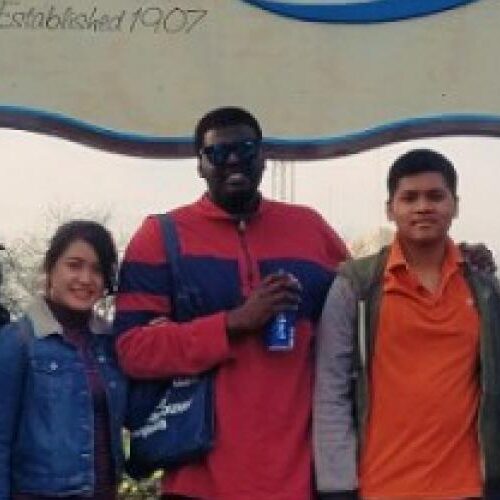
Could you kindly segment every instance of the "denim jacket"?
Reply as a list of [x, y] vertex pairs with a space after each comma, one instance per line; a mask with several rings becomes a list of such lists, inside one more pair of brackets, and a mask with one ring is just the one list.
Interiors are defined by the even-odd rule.
[[[3, 328], [0, 332], [0, 377], [2, 388], [0, 395], [0, 500], [9, 500], [15, 491], [45, 495], [60, 496], [93, 494], [95, 479], [92, 397], [83, 364], [74, 346], [62, 338], [62, 326], [57, 322], [41, 297], [34, 302], [22, 319]], [[106, 334], [106, 325], [93, 319], [89, 327], [91, 332], [91, 345], [102, 377], [105, 384], [108, 402], [112, 455], [118, 477], [122, 462], [121, 432], [126, 404], [126, 384], [114, 357], [112, 336]]]

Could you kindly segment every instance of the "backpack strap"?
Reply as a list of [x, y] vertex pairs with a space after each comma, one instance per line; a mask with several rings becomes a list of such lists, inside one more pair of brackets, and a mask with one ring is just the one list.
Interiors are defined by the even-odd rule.
[[349, 280], [352, 285], [356, 299], [357, 307], [356, 323], [357, 329], [357, 351], [359, 356], [358, 364], [363, 367], [369, 365], [374, 342], [375, 329], [376, 329], [381, 296], [381, 286], [384, 272], [389, 254], [389, 247], [384, 245], [378, 253], [362, 258], [349, 261], [343, 264], [339, 270], [339, 274]]
[[367, 299], [373, 289], [380, 283], [387, 263], [389, 252], [389, 246], [383, 246], [378, 253], [361, 258], [348, 261], [339, 268], [339, 273], [348, 279], [351, 283], [358, 300]]

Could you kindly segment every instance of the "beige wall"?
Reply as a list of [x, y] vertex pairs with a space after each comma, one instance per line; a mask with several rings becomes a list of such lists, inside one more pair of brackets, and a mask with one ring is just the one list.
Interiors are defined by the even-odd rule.
[[[12, 1], [0, 0], [0, 105], [13, 105], [54, 112], [98, 126], [130, 133], [169, 137], [190, 136], [195, 122], [207, 109], [224, 104], [239, 104], [256, 113], [264, 125], [267, 136], [282, 138], [309, 138], [343, 136], [402, 120], [434, 115], [471, 113], [500, 116], [498, 49], [500, 45], [500, 0], [480, 0], [469, 5], [426, 17], [397, 22], [362, 25], [308, 23], [279, 17], [237, 0], [101, 0], [97, 2], [86, 0], [22, 0]], [[51, 5], [56, 5], [55, 17], [48, 18]]]

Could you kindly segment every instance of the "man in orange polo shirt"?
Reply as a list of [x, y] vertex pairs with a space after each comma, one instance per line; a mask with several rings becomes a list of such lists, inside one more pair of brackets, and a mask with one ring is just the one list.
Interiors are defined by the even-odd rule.
[[447, 234], [458, 207], [456, 171], [450, 161], [440, 154], [429, 150], [413, 150], [396, 160], [389, 171], [387, 213], [398, 229], [392, 245], [377, 255], [346, 263], [330, 290], [319, 327], [314, 424], [315, 452], [318, 489], [325, 500], [362, 498], [371, 500], [500, 498], [500, 293], [494, 277], [473, 270], [465, 263], [459, 249]]

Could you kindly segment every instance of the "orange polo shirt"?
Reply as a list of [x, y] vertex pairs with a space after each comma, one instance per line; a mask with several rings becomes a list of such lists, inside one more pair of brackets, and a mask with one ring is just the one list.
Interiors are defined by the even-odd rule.
[[371, 374], [371, 402], [360, 466], [360, 488], [364, 499], [456, 499], [480, 496], [482, 484], [477, 424], [479, 397], [479, 318], [468, 286], [461, 271], [462, 258], [458, 248], [449, 240], [439, 286], [435, 294], [426, 289], [408, 266], [397, 240], [393, 243], [384, 277], [383, 293]]

